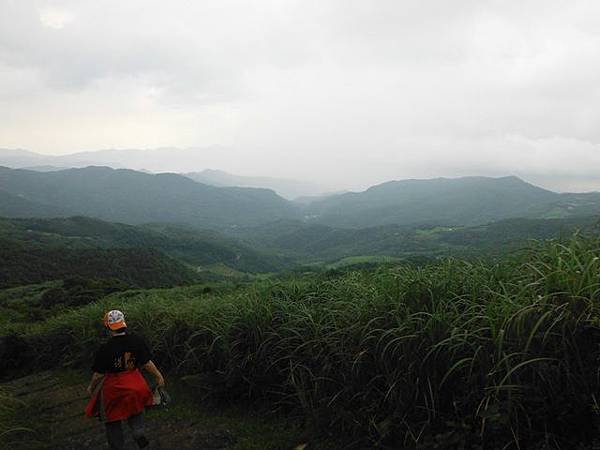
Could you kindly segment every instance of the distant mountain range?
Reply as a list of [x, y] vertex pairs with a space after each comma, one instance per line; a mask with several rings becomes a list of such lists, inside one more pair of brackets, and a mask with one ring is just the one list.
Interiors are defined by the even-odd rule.
[[314, 184], [300, 181], [268, 177], [253, 177], [233, 175], [223, 171], [207, 169], [201, 172], [184, 173], [183, 175], [195, 181], [206, 184], [216, 186], [268, 188], [273, 190], [279, 195], [287, 199], [291, 200], [309, 196], [317, 196], [324, 192], [324, 188]]
[[495, 178], [473, 177], [445, 179], [394, 181], [375, 186], [363, 192], [333, 195], [306, 205], [288, 201], [268, 189], [211, 186], [194, 181], [185, 176], [174, 174], [148, 174], [137, 171], [104, 167], [89, 167], [48, 172], [0, 168], [0, 217], [54, 217], [82, 215], [115, 222], [138, 224], [154, 222], [187, 224], [200, 227], [224, 230], [239, 227], [260, 226], [278, 220], [296, 220], [338, 228], [361, 228], [388, 225], [471, 226], [512, 218], [562, 218], [600, 214], [600, 193], [576, 194], [560, 194], [539, 188], [514, 177]]
[[217, 228], [264, 223], [279, 218], [297, 217], [298, 212], [293, 205], [270, 190], [232, 187], [220, 188], [197, 183], [186, 177], [174, 174], [159, 174], [155, 175], [124, 169], [115, 170], [107, 167], [91, 167], [50, 172], [41, 172], [0, 168], [0, 216], [13, 217], [51, 217], [81, 215], [112, 221], [134, 224], [153, 222], [182, 223], [205, 227]]
[[271, 177], [258, 177], [234, 175], [220, 170], [205, 169], [207, 162], [206, 153], [221, 151], [218, 147], [192, 149], [162, 148], [147, 150], [130, 149], [89, 151], [57, 156], [40, 154], [25, 150], [0, 149], [0, 166], [46, 172], [56, 171], [71, 168], [81, 168], [89, 166], [103, 166], [119, 169], [123, 168], [154, 173], [170, 172], [181, 173], [190, 178], [201, 183], [221, 187], [250, 187], [270, 189], [286, 199], [291, 200], [299, 197], [318, 196], [328, 190], [316, 184], [302, 181]]
[[78, 168], [92, 165], [116, 168], [128, 168], [136, 170], [146, 170], [154, 172], [179, 172], [190, 171], [196, 168], [206, 168], [206, 153], [222, 151], [221, 147], [210, 147], [208, 148], [182, 149], [178, 148], [161, 148], [145, 150], [133, 149], [111, 149], [79, 152], [65, 155], [46, 155], [20, 149], [0, 149], [0, 165], [15, 168], [27, 168], [48, 166], [60, 168]]
[[393, 181], [374, 186], [363, 192], [332, 196], [320, 201], [312, 202], [304, 211], [308, 221], [336, 227], [357, 228], [395, 224], [404, 225], [426, 224], [441, 225], [476, 225], [511, 218], [559, 218], [600, 213], [600, 193], [574, 194], [560, 194], [534, 186], [516, 177], [509, 176], [500, 178], [470, 177], [452, 179], [444, 178], [425, 180], [415, 180]]

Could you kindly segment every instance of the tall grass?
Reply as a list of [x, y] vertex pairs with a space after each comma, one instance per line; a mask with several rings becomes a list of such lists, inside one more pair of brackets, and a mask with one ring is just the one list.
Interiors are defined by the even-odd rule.
[[32, 431], [29, 429], [18, 425], [21, 421], [19, 415], [19, 411], [24, 405], [16, 399], [12, 390], [5, 386], [0, 386], [0, 448], [10, 448], [21, 437], [18, 435]]
[[404, 448], [574, 448], [595, 438], [599, 382], [598, 365], [600, 278], [600, 240], [575, 236], [571, 241], [539, 243], [520, 256], [497, 263], [470, 262], [450, 259], [425, 267], [397, 267], [350, 273], [334, 278], [302, 278], [275, 284], [262, 283], [241, 291], [220, 295], [204, 294], [194, 288], [119, 294], [60, 316], [29, 329], [23, 337], [39, 367], [60, 364], [87, 365], [101, 329], [99, 319], [107, 308], [124, 308], [129, 324], [149, 340], [158, 362], [186, 378], [202, 395], [264, 402], [276, 409], [301, 412], [314, 426], [334, 430], [356, 443]]

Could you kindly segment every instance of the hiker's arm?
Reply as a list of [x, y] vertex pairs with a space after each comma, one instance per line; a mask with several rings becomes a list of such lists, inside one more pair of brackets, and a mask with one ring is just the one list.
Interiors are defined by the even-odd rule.
[[94, 372], [91, 379], [90, 383], [87, 388], [87, 391], [91, 396], [93, 392], [98, 383], [103, 377], [104, 375], [100, 373], [96, 372]]
[[155, 377], [157, 384], [158, 387], [163, 386], [165, 385], [165, 381], [163, 376], [159, 370], [155, 365], [152, 360], [150, 360], [145, 364], [144, 363], [143, 368], [147, 370], [149, 372]]

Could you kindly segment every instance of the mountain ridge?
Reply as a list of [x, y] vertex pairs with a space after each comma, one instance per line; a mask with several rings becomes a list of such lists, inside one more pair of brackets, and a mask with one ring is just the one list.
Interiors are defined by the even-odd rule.
[[[114, 169], [106, 167], [91, 166], [83, 169], [70, 169], [52, 172], [38, 172], [0, 167], [0, 189], [13, 197], [17, 196], [35, 204], [54, 205], [59, 212], [54, 216], [81, 215], [112, 221], [136, 224], [151, 222], [163, 222], [186, 223], [202, 226], [213, 227], [244, 225], [251, 223], [259, 224], [273, 217], [289, 217], [296, 213], [291, 204], [270, 190], [254, 188], [216, 187], [202, 184], [173, 173], [149, 174], [129, 169]], [[36, 209], [18, 215], [33, 217], [38, 215]], [[7, 210], [4, 215], [11, 216]]]
[[557, 193], [538, 187], [515, 176], [498, 177], [477, 177], [395, 180], [371, 187], [365, 191], [337, 194], [319, 198], [307, 204], [288, 201], [270, 189], [250, 187], [219, 187], [201, 183], [177, 173], [150, 174], [130, 169], [115, 169], [100, 165], [46, 172], [0, 167], [0, 215], [11, 217], [37, 217], [88, 216], [112, 222], [119, 222], [136, 225], [153, 222], [186, 224], [198, 227], [222, 230], [238, 227], [258, 226], [282, 219], [302, 219], [308, 223], [325, 225], [336, 228], [362, 228], [393, 224], [402, 225], [419, 225], [470, 226], [513, 218], [559, 218], [600, 213], [600, 193]]
[[[587, 202], [594, 213], [600, 209], [600, 197], [593, 193], [587, 194], [561, 194], [538, 187], [515, 176], [489, 177], [474, 176], [473, 177], [400, 180], [392, 181], [373, 186], [364, 191], [342, 194], [311, 203], [304, 210], [309, 221], [332, 226], [354, 228], [392, 224], [419, 224], [474, 225], [503, 219], [520, 217], [543, 218], [555, 207], [562, 210], [555, 213], [561, 216], [567, 216], [579, 212], [581, 204]], [[563, 203], [579, 199], [570, 211]]]

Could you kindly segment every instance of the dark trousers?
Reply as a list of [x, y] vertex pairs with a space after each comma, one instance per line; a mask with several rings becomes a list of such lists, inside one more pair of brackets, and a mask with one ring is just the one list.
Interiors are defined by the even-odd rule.
[[[122, 450], [124, 447], [124, 436], [121, 421], [114, 421], [105, 423], [107, 439], [111, 450]], [[145, 440], [144, 433], [144, 414], [143, 412], [137, 415], [131, 416], [127, 419], [128, 425], [132, 432], [134, 440], [140, 445], [141, 440]]]

